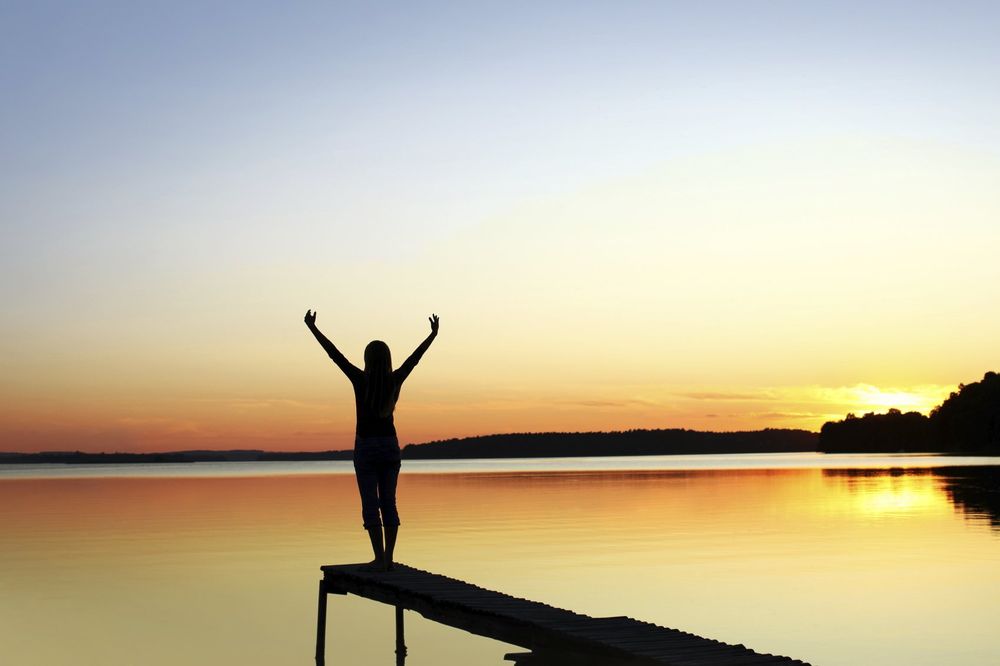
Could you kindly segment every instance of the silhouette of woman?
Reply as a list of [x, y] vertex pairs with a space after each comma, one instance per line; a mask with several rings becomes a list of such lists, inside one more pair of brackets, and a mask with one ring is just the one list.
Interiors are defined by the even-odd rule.
[[364, 371], [353, 365], [316, 326], [316, 313], [308, 309], [304, 321], [325, 351], [352, 383], [355, 395], [357, 422], [353, 460], [361, 499], [363, 524], [370, 537], [374, 558], [369, 567], [390, 571], [393, 565], [393, 554], [400, 522], [396, 506], [396, 487], [400, 466], [400, 449], [393, 420], [393, 413], [403, 383], [436, 337], [439, 326], [439, 317], [433, 314], [429, 319], [432, 331], [398, 369], [393, 371], [389, 347], [380, 340], [370, 341], [364, 352]]

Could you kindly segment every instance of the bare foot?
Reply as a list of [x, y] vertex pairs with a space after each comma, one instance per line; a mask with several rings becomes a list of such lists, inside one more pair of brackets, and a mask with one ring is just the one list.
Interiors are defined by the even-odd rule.
[[377, 559], [373, 559], [372, 561], [361, 565], [359, 568], [366, 571], [385, 571], [385, 567], [382, 561]]
[[384, 565], [384, 570], [387, 571], [392, 571], [394, 568], [394, 562], [391, 561], [387, 561]]

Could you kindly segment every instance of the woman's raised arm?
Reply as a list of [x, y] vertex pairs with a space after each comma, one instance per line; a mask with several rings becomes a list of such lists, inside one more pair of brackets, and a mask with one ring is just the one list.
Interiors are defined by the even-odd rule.
[[437, 335], [439, 326], [439, 317], [434, 313], [429, 319], [431, 327], [431, 332], [428, 336], [404, 362], [397, 371], [397, 381], [402, 382], [412, 371], [423, 355], [427, 350]]
[[362, 373], [360, 369], [350, 363], [347, 359], [336, 347], [316, 326], [316, 313], [308, 309], [304, 319], [308, 329], [312, 332], [316, 339], [336, 365], [351, 379]]

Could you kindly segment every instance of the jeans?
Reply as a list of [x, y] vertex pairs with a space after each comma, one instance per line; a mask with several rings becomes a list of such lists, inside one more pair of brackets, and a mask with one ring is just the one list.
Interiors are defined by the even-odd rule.
[[361, 499], [363, 524], [366, 529], [388, 525], [399, 526], [400, 522], [396, 506], [396, 488], [400, 465], [400, 450], [397, 438], [393, 436], [381, 436], [377, 437], [356, 437], [353, 459]]

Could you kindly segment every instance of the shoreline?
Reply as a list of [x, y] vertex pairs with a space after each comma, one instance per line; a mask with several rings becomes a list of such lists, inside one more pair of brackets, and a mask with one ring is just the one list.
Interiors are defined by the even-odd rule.
[[[453, 460], [503, 458], [539, 458], [768, 453], [818, 452], [819, 434], [811, 431], [790, 429], [768, 429], [753, 431], [714, 432], [679, 429], [638, 430], [595, 432], [555, 432], [494, 434], [408, 444], [401, 448], [403, 459]], [[269, 461], [331, 461], [352, 459], [354, 449], [292, 452], [251, 449], [191, 450], [141, 453], [135, 452], [89, 452], [69, 450], [57, 451], [0, 453], [0, 464], [101, 464]]]

